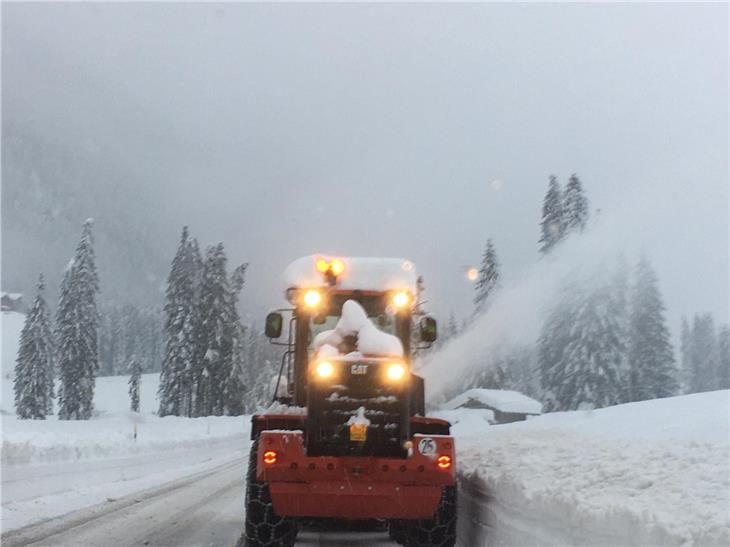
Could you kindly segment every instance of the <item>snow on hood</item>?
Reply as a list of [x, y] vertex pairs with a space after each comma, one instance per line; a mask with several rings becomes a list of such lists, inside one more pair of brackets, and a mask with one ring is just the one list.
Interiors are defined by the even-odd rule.
[[[379, 291], [406, 290], [415, 295], [417, 286], [417, 276], [414, 265], [411, 261], [401, 258], [351, 257], [337, 257], [342, 261], [345, 267], [343, 272], [338, 278], [337, 287], [346, 290], [370, 290]], [[321, 258], [331, 259], [322, 255], [309, 255], [300, 258], [291, 263], [284, 272], [285, 289], [296, 288], [315, 288], [325, 285], [323, 274], [316, 269], [316, 261]]]
[[360, 304], [353, 300], [348, 300], [343, 304], [341, 317], [335, 329], [324, 331], [317, 335], [312, 344], [319, 357], [332, 357], [343, 355], [339, 348], [346, 336], [357, 336], [356, 351], [364, 356], [381, 357], [403, 357], [403, 347], [399, 338], [381, 331], [373, 324]]

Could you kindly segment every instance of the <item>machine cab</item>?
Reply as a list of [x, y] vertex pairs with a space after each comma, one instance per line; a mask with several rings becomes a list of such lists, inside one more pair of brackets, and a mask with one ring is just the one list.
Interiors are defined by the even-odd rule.
[[[268, 314], [265, 333], [274, 340], [286, 332], [287, 339], [276, 394], [279, 401], [308, 409], [307, 445], [309, 454], [336, 455], [346, 454], [396, 456], [403, 452], [403, 443], [410, 435], [408, 424], [410, 416], [423, 413], [423, 380], [410, 370], [414, 350], [435, 340], [436, 326], [433, 319], [423, 314], [418, 301], [418, 279], [412, 261], [392, 258], [336, 258], [316, 255], [304, 257], [293, 262], [285, 271], [286, 297], [293, 307]], [[368, 438], [358, 438], [351, 426], [358, 415], [367, 424]], [[377, 336], [393, 351], [376, 351], [368, 341]], [[368, 331], [367, 338], [352, 328], [355, 315]], [[328, 342], [326, 360], [322, 356], [324, 342]]]

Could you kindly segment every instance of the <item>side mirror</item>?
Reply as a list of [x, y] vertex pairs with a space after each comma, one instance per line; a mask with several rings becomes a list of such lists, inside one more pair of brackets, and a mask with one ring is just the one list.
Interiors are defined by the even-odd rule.
[[437, 324], [435, 319], [429, 316], [425, 316], [421, 318], [419, 326], [420, 328], [420, 341], [427, 343], [432, 343], [436, 341], [437, 337]]
[[272, 312], [267, 315], [265, 325], [265, 336], [271, 339], [278, 338], [281, 336], [283, 325], [283, 317], [281, 313], [277, 312]]

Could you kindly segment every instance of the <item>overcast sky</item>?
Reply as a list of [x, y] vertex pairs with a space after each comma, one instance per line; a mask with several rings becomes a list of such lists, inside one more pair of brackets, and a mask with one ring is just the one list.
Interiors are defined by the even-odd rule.
[[[181, 224], [187, 223], [203, 243], [224, 240], [232, 260], [252, 263], [242, 302], [257, 316], [278, 299], [280, 272], [295, 257], [313, 252], [409, 257], [424, 275], [432, 309], [442, 316], [452, 311], [463, 317], [471, 311], [472, 286], [463, 278], [462, 266], [478, 262], [487, 236], [494, 239], [506, 279], [517, 277], [536, 261], [540, 206], [551, 172], [564, 181], [575, 171], [584, 181], [592, 207], [624, 227], [617, 235], [630, 252], [646, 249], [658, 271], [674, 327], [680, 314], [709, 310], [728, 321], [728, 5], [712, 4], [331, 5], [275, 4], [3, 4], [3, 117], [30, 126], [50, 138], [88, 142], [148, 183], [145, 189], [130, 186], [130, 193], [155, 204], [170, 230], [150, 235], [165, 256], [173, 254]], [[129, 222], [146, 222], [130, 209]]]

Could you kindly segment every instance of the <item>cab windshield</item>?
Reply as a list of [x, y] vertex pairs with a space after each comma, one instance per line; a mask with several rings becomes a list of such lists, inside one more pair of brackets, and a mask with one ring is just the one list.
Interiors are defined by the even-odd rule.
[[[334, 329], [340, 319], [340, 315], [329, 315], [309, 318], [309, 348], [312, 349], [312, 343], [315, 337], [322, 332]], [[383, 312], [375, 314], [369, 314], [368, 317], [379, 330], [392, 335], [397, 335], [395, 316], [387, 313]]]

